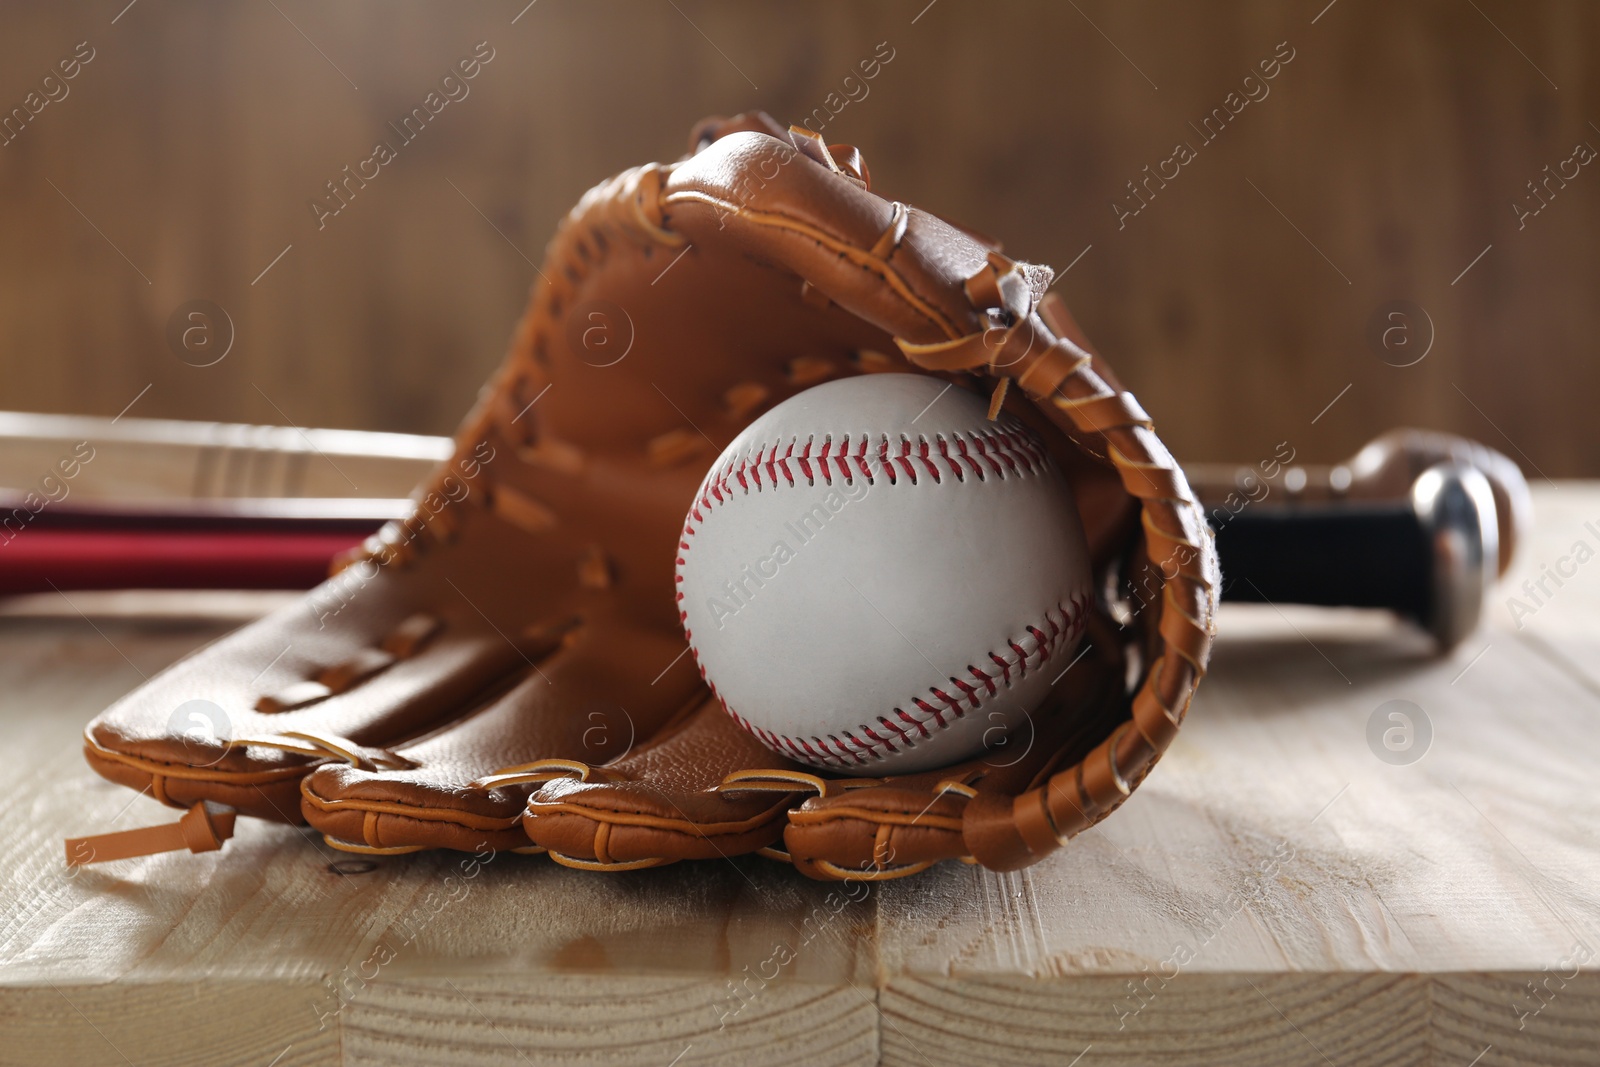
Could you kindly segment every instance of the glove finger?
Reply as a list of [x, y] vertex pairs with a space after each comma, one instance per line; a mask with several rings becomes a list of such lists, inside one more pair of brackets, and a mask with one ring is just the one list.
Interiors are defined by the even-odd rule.
[[713, 859], [756, 851], [776, 843], [783, 833], [784, 818], [796, 795], [794, 788], [723, 790], [724, 779], [730, 770], [797, 772], [800, 766], [773, 753], [731, 719], [711, 695], [681, 725], [587, 776], [587, 780], [567, 779], [549, 782], [529, 797], [524, 825], [528, 837], [565, 865], [595, 869], [659, 866], [677, 859]]
[[[392, 762], [385, 746], [421, 731], [528, 670], [527, 658], [540, 650], [513, 625], [510, 640], [448, 585], [450, 580], [480, 603], [496, 608], [491, 592], [469, 576], [446, 569], [430, 574], [409, 571], [364, 584], [348, 573], [326, 582], [303, 600], [235, 632], [161, 673], [102, 714], [85, 731], [85, 754], [91, 766], [106, 777], [180, 807], [209, 799], [261, 818], [299, 823], [298, 780], [316, 763], [340, 751], [374, 765]], [[505, 531], [486, 530], [479, 540], [497, 548], [506, 541]]]
[[407, 765], [393, 770], [331, 763], [314, 770], [301, 785], [304, 816], [335, 848], [366, 853], [394, 853], [438, 846], [469, 851], [530, 847], [520, 823], [528, 794], [538, 781], [624, 755], [638, 741], [655, 733], [701, 689], [691, 664], [683, 657], [652, 681], [653, 664], [673, 660], [677, 642], [669, 633], [591, 622], [566, 635], [563, 647], [542, 661], [508, 694], [394, 751]]

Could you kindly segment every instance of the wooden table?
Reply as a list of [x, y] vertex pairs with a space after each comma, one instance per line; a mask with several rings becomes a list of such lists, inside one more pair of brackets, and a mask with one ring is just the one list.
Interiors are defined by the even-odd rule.
[[[94, 777], [78, 755], [77, 734], [96, 710], [172, 660], [266, 606], [273, 597], [81, 594], [9, 604], [0, 618], [0, 705], [6, 785], [0, 805], [0, 1063], [365, 1064], [982, 1064], [1592, 1064], [1600, 1061], [1600, 772], [1600, 559], [1585, 562], [1516, 626], [1504, 598], [1582, 541], [1600, 550], [1600, 486], [1568, 484], [1537, 489], [1538, 531], [1480, 633], [1447, 659], [1429, 659], [1424, 639], [1378, 614], [1229, 606], [1223, 613], [1213, 666], [1181, 735], [1151, 779], [1114, 818], [1031, 870], [1002, 875], [955, 863], [901, 882], [847, 887], [812, 883], [760, 857], [600, 877], [535, 857], [423, 854], [374, 862], [330, 851], [310, 832], [247, 820], [221, 853], [167, 855], [68, 872], [63, 837], [166, 820], [172, 812]], [[1433, 736], [1397, 754], [1367, 738], [1374, 711], [1396, 699], [1423, 709]]]

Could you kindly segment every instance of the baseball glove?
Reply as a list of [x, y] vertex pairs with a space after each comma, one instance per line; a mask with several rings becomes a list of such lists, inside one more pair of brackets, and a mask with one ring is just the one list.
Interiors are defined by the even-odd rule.
[[[152, 679], [86, 728], [86, 757], [100, 774], [190, 811], [178, 825], [69, 842], [80, 863], [169, 847], [216, 848], [232, 829], [232, 812], [313, 825], [336, 849], [383, 854], [433, 848], [542, 850], [566, 865], [612, 870], [761, 851], [818, 878], [897, 877], [955, 857], [1006, 870], [1031, 864], [1120, 805], [1172, 740], [1205, 667], [1214, 627], [1219, 570], [1204, 515], [1149, 420], [1048, 293], [1050, 270], [1006, 259], [992, 242], [874, 192], [860, 153], [758, 115], [701, 123], [683, 160], [629, 170], [587, 192], [554, 236], [509, 356], [458, 433], [456, 451], [414, 495], [414, 514], [378, 533], [304, 600], [226, 637]], [[679, 624], [672, 573], [685, 516], [709, 462], [761, 410], [831, 376], [913, 370], [979, 389], [1038, 433], [1072, 486], [1088, 538], [1098, 593], [1080, 654], [1020, 736], [1000, 738], [981, 759], [900, 778], [861, 778], [789, 762], [738, 726], [699, 678]]]

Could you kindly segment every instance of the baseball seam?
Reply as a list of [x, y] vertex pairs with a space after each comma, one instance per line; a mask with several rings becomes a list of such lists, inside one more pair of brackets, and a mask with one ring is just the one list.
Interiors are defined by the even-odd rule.
[[[699, 502], [708, 509], [731, 498], [735, 481], [743, 493], [778, 487], [780, 476], [787, 486], [796, 485], [796, 471], [812, 486], [819, 477], [830, 487], [836, 478], [850, 486], [858, 475], [874, 485], [876, 469], [894, 486], [903, 478], [914, 486], [923, 473], [937, 483], [942, 482], [941, 465], [961, 483], [969, 472], [983, 482], [990, 475], [1000, 478], [1036, 474], [1045, 470], [1047, 458], [1043, 447], [1020, 428], [1006, 430], [935, 433], [932, 440], [919, 434], [914, 443], [908, 435], [898, 434], [898, 451], [891, 453], [891, 436], [880, 433], [870, 455], [868, 451], [873, 434], [843, 434], [836, 444], [833, 434], [823, 435], [820, 449], [816, 447], [816, 435], [796, 436], [759, 447], [755, 453], [732, 458], [720, 473], [706, 479]], [[852, 450], [852, 435], [859, 441]]]
[[[888, 434], [865, 434], [823, 435], [820, 449], [815, 435], [789, 437], [730, 458], [722, 470], [707, 477], [682, 533], [675, 582], [683, 584], [682, 568], [698, 523], [703, 525], [706, 515], [741, 495], [797, 485], [796, 471], [812, 487], [820, 476], [825, 485], [853, 485], [858, 476], [873, 485], [881, 473], [892, 487], [903, 482], [916, 486], [922, 476], [942, 483], [941, 468], [962, 483], [969, 473], [981, 481], [1042, 474], [1049, 466], [1045, 449], [1021, 425], [990, 431], [955, 431], [915, 437], [899, 433], [897, 450]], [[918, 744], [985, 705], [985, 700], [1044, 667], [1061, 648], [1069, 647], [1081, 633], [1089, 604], [1087, 594], [1079, 594], [1047, 611], [1038, 623], [1007, 639], [1002, 651], [988, 650], [980, 659], [987, 671], [968, 663], [966, 678], [950, 675], [900, 706], [877, 718], [877, 729], [863, 722], [856, 729], [807, 738], [780, 734], [752, 724], [723, 699], [707, 675], [681, 602], [686, 598], [680, 588], [675, 594], [689, 647], [703, 678], [736, 723], [774, 750], [811, 765], [860, 766]]]
[[752, 724], [725, 701], [708, 678], [707, 683], [731, 716], [742, 727], [772, 749], [804, 763], [837, 767], [861, 766], [915, 746], [985, 705], [985, 699], [1013, 686], [1013, 673], [1019, 683], [1031, 671], [1041, 670], [1062, 649], [1071, 647], [1082, 631], [1089, 603], [1086, 593], [1057, 605], [1055, 618], [1047, 609], [1040, 626], [1026, 626], [1021, 637], [1007, 640], [1006, 651], [1014, 660], [993, 651], [986, 653], [989, 672], [968, 664], [969, 682], [951, 674], [947, 679], [958, 695], [949, 695], [941, 685], [927, 687], [928, 698], [917, 696], [908, 701], [912, 712], [899, 705], [892, 709], [893, 718], [880, 714], [876, 720], [882, 734], [863, 722], [853, 730], [808, 737], [780, 734]]

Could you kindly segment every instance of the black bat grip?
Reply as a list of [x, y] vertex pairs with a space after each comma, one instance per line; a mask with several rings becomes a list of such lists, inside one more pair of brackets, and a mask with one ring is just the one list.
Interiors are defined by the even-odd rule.
[[1223, 576], [1222, 599], [1231, 601], [1387, 608], [1414, 619], [1424, 620], [1430, 611], [1433, 562], [1429, 539], [1409, 500], [1353, 502], [1327, 506], [1246, 506], [1235, 514], [1220, 506], [1209, 513]]

